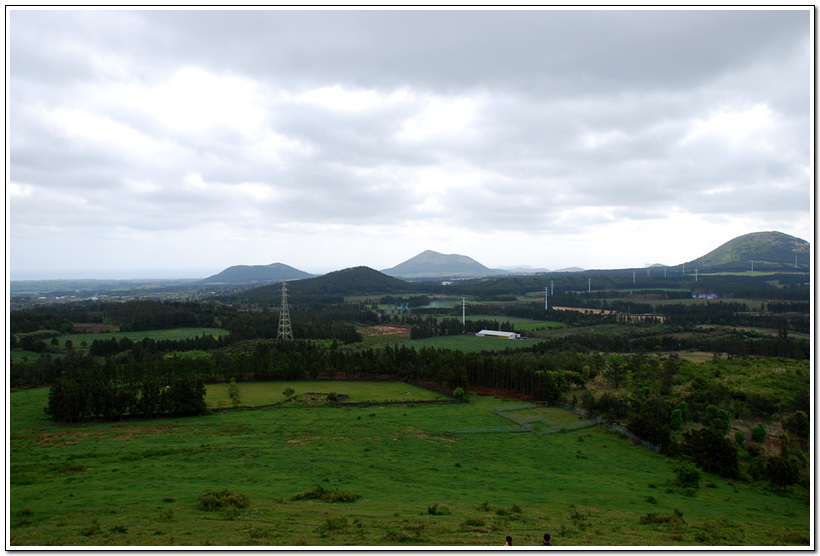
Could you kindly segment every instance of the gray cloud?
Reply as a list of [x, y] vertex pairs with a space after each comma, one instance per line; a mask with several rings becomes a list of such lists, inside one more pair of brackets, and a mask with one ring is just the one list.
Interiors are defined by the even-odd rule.
[[[10, 215], [12, 278], [69, 267], [55, 246], [60, 236], [97, 242], [108, 229], [111, 254], [102, 260], [84, 249], [70, 265], [96, 271], [120, 268], [202, 268], [205, 254], [215, 272], [232, 264], [259, 264], [278, 260], [316, 272], [344, 267], [352, 257], [373, 257], [360, 263], [383, 269], [428, 248], [470, 255], [489, 265], [605, 266], [626, 260], [631, 236], [649, 237], [639, 257], [667, 255], [675, 241], [682, 261], [713, 249], [715, 237], [773, 228], [808, 239], [812, 223], [809, 208], [810, 10], [312, 10], [18, 10], [10, 14]], [[174, 256], [137, 261], [157, 245], [173, 243]], [[568, 247], [537, 254], [523, 246], [546, 240]], [[585, 252], [579, 247], [591, 233], [612, 245]]]

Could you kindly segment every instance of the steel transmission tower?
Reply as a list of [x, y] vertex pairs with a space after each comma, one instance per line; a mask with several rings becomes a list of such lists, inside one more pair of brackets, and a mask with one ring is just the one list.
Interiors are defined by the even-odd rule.
[[293, 339], [292, 329], [289, 315], [289, 311], [287, 297], [286, 279], [282, 278], [282, 299], [278, 331], [277, 339]]

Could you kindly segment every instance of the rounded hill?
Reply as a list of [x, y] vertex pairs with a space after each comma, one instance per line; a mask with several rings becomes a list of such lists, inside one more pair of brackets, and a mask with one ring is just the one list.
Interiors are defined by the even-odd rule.
[[707, 254], [686, 264], [701, 270], [716, 271], [739, 271], [750, 270], [754, 263], [754, 271], [796, 269], [800, 271], [808, 270], [810, 263], [810, 245], [807, 241], [777, 231], [766, 231], [747, 234], [733, 239]]

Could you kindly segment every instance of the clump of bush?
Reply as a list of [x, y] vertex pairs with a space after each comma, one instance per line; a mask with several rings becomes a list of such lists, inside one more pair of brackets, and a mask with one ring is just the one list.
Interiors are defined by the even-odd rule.
[[233, 407], [237, 407], [242, 404], [239, 395], [238, 386], [235, 377], [231, 377], [229, 385], [229, 395], [231, 399]]
[[323, 529], [329, 532], [339, 531], [347, 528], [349, 524], [347, 518], [344, 516], [327, 516], [324, 521]]
[[684, 523], [681, 513], [676, 510], [675, 514], [667, 515], [659, 515], [651, 513], [648, 513], [644, 516], [640, 517], [640, 524], [647, 525], [652, 524], [675, 523]]
[[440, 506], [436, 503], [428, 506], [427, 513], [433, 515], [447, 515], [451, 514], [451, 510], [447, 506], [443, 505]]
[[485, 519], [478, 517], [470, 518], [465, 521], [462, 525], [465, 527], [484, 527], [485, 523]]
[[674, 483], [681, 487], [695, 489], [699, 487], [701, 477], [701, 473], [696, 466], [688, 462], [682, 462], [675, 467], [676, 477]]
[[214, 491], [202, 494], [198, 498], [199, 501], [198, 505], [199, 509], [206, 511], [216, 511], [231, 508], [246, 508], [249, 504], [249, 498], [246, 494], [242, 493], [237, 494], [229, 490], [225, 489], [220, 491]]
[[345, 503], [350, 503], [354, 502], [362, 496], [359, 494], [347, 491], [338, 491], [326, 489], [321, 486], [317, 486], [314, 490], [306, 491], [294, 495], [291, 499], [295, 501], [302, 500], [320, 500], [332, 503], [340, 502]]

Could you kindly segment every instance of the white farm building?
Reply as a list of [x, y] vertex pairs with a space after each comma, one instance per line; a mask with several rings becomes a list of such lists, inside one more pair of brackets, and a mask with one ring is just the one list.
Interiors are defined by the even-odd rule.
[[479, 337], [487, 337], [507, 339], [521, 339], [521, 335], [517, 333], [513, 332], [509, 332], [490, 330], [485, 330], [478, 331], [475, 335]]

